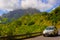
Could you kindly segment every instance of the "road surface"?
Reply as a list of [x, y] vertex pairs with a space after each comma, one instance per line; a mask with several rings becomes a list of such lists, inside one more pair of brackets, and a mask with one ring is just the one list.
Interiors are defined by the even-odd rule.
[[32, 38], [26, 39], [24, 40], [60, 40], [60, 29], [59, 31], [59, 35], [55, 37], [48, 37], [40, 36]]

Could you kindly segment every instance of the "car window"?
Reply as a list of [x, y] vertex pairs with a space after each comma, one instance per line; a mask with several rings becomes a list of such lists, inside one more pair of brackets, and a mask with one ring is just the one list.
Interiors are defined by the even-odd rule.
[[55, 28], [46, 28], [46, 30], [53, 30]]

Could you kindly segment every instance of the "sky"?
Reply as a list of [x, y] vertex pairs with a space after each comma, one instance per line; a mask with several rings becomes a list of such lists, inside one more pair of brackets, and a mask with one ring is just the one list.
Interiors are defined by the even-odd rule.
[[41, 11], [42, 12], [46, 11], [47, 12], [48, 12], [54, 9], [60, 5], [60, 0], [0, 0], [0, 15], [4, 14], [2, 13], [8, 13], [6, 12], [12, 11], [18, 9], [24, 9], [31, 8], [35, 8]]

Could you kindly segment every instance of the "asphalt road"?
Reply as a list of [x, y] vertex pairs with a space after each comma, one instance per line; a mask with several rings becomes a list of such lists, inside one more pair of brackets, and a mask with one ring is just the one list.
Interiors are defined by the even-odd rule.
[[24, 40], [60, 40], [60, 29], [59, 32], [58, 36], [52, 37], [48, 37], [40, 36], [32, 38], [26, 39]]

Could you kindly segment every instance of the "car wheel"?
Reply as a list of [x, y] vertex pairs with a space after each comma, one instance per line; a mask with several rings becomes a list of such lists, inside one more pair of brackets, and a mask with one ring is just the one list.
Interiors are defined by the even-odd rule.
[[56, 33], [56, 36], [58, 36], [58, 33]]
[[44, 38], [45, 37], [49, 36], [47, 34], [43, 34]]

